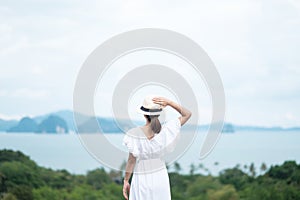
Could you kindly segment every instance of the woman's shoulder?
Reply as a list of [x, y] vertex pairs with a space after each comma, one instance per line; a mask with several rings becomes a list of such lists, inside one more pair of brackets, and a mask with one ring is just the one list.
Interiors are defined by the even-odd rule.
[[178, 129], [179, 127], [179, 130], [181, 126], [180, 119], [178, 118], [174, 118], [176, 119], [172, 119], [167, 121], [163, 124], [163, 128], [166, 129], [170, 128], [174, 128]]
[[135, 138], [143, 136], [143, 133], [140, 127], [135, 127], [130, 129], [126, 132], [126, 134], [124, 135]]

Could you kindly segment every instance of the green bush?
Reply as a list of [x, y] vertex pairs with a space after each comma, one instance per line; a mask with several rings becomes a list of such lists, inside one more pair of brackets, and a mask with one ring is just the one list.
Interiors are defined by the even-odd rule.
[[[27, 156], [20, 152], [16, 152], [8, 150], [0, 150], [0, 200], [83, 200], [116, 200], [123, 199], [122, 194], [122, 184], [118, 184], [113, 181], [119, 176], [119, 172], [107, 172], [103, 169], [97, 169], [90, 171], [85, 175], [74, 175], [65, 170], [53, 170], [38, 166]], [[270, 200], [289, 200], [300, 199], [300, 165], [293, 161], [288, 161], [280, 165], [273, 166], [263, 174], [259, 176], [255, 176], [255, 169], [250, 175], [237, 167], [224, 170], [216, 177], [208, 175], [195, 174], [196, 168], [190, 175], [185, 175], [174, 172], [169, 174], [171, 187], [172, 199], [175, 200]], [[253, 170], [255, 165], [252, 165]]]

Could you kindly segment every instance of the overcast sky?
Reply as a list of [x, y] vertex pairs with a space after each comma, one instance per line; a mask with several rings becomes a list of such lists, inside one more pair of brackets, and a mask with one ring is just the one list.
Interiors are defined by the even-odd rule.
[[[33, 116], [63, 109], [72, 109], [72, 97], [75, 80], [81, 66], [84, 61], [93, 50], [104, 41], [117, 34], [134, 29], [151, 27], [170, 29], [186, 35], [204, 48], [215, 64], [223, 81], [226, 97], [226, 121], [240, 124], [272, 126], [276, 125], [288, 127], [300, 125], [300, 55], [300, 0], [275, 0], [265, 1], [261, 0], [203, 1], [196, 0], [192, 1], [125, 0], [115, 1], [43, 0], [2, 0], [0, 4], [0, 117], [5, 119], [16, 118], [27, 115]], [[207, 112], [204, 104], [201, 108]], [[204, 117], [204, 121], [208, 121], [208, 117]]]

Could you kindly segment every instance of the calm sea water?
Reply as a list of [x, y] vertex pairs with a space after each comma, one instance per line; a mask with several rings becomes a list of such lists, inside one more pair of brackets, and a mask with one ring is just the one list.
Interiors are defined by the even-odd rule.
[[[192, 163], [196, 166], [203, 165], [207, 168], [206, 173], [203, 168], [198, 171], [206, 174], [208, 169], [212, 174], [216, 174], [223, 169], [235, 166], [240, 163], [241, 168], [254, 162], [258, 173], [262, 163], [265, 163], [269, 167], [276, 164], [281, 164], [287, 160], [294, 160], [300, 163], [300, 132], [245, 132], [230, 134], [222, 134], [218, 142], [212, 152], [203, 160], [199, 159], [200, 148], [204, 138], [204, 134], [200, 132], [199, 135], [188, 150], [178, 161], [182, 168], [181, 173], [189, 173], [190, 167]], [[82, 174], [88, 171], [102, 166], [99, 162], [94, 159], [86, 150], [81, 143], [77, 135], [72, 135], [36, 134], [0, 133], [0, 149], [8, 149], [19, 150], [30, 156], [37, 164], [55, 169], [66, 169], [72, 173]], [[105, 136], [116, 146], [121, 146], [122, 142], [123, 134], [109, 134]], [[120, 159], [120, 165], [124, 161]], [[174, 169], [170, 164], [170, 170]]]

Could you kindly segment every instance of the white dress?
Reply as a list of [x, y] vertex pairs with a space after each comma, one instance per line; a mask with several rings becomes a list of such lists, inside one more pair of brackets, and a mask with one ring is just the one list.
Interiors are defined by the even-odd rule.
[[155, 134], [153, 138], [149, 140], [145, 135], [142, 129], [139, 127], [131, 129], [127, 132], [123, 140], [123, 144], [126, 145], [130, 153], [137, 158], [136, 163], [133, 174], [129, 196], [129, 200], [171, 200], [170, 188], [169, 179], [167, 171], [163, 157], [166, 153], [172, 151], [174, 148], [180, 132], [181, 125], [179, 118], [169, 121], [164, 124], [159, 134]]

